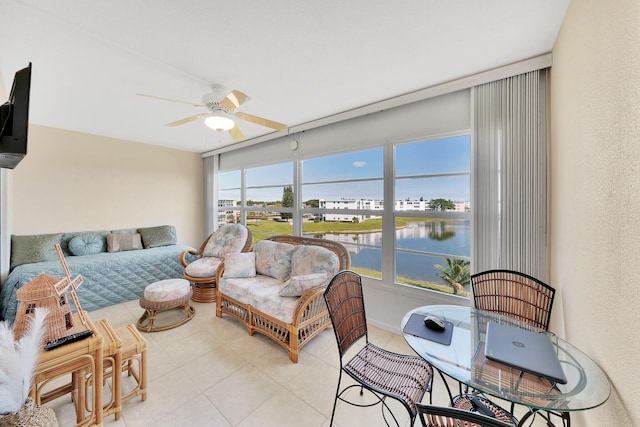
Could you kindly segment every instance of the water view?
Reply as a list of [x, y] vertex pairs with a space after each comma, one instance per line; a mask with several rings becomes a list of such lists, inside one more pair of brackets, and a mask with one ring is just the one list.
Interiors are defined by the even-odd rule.
[[[408, 223], [405, 227], [396, 229], [396, 274], [402, 278], [444, 284], [437, 275], [439, 271], [433, 264], [445, 264], [443, 257], [470, 257], [470, 249], [471, 233], [469, 220], [428, 220]], [[350, 251], [352, 267], [356, 269], [362, 269], [380, 272], [382, 267], [382, 232], [377, 232], [332, 234], [312, 233], [304, 234], [310, 237], [325, 238], [343, 243]], [[418, 251], [423, 253], [418, 254], [408, 251]]]

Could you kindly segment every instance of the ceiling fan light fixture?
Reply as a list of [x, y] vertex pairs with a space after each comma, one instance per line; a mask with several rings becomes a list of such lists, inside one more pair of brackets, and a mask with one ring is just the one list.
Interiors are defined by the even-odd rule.
[[235, 122], [229, 117], [223, 113], [219, 112], [213, 112], [212, 114], [205, 118], [205, 125], [212, 129], [222, 131], [227, 131], [231, 129], [235, 126]]

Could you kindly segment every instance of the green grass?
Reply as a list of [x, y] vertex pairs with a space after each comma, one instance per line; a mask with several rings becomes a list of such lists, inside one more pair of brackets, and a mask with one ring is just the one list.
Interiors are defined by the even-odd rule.
[[[439, 292], [453, 294], [453, 290], [450, 286], [446, 285], [442, 285], [431, 282], [405, 278], [401, 276], [397, 276], [398, 283], [437, 291]], [[361, 275], [370, 277], [378, 279], [381, 279], [381, 272], [369, 269], [354, 267], [353, 266], [349, 269]], [[468, 297], [470, 293], [463, 291], [457, 295]]]
[[[343, 222], [303, 222], [303, 232], [306, 234], [332, 234], [363, 233], [379, 231], [382, 229], [382, 218], [372, 218], [359, 223]], [[274, 234], [292, 234], [292, 227], [291, 223], [272, 221], [274, 220], [257, 220], [247, 222], [247, 226], [253, 233], [256, 242]], [[396, 219], [396, 227], [401, 228], [412, 222], [428, 221], [435, 220], [441, 221], [443, 219], [425, 218], [410, 218], [400, 217]]]

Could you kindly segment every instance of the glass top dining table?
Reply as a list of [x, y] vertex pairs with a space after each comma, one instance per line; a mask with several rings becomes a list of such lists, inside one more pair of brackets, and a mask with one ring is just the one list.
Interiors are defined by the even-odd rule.
[[[552, 334], [506, 316], [469, 307], [445, 305], [432, 305], [417, 308], [407, 313], [401, 323], [402, 330], [412, 314], [434, 315], [453, 324], [451, 344], [445, 345], [403, 332], [404, 338], [414, 351], [442, 373], [474, 389], [514, 403], [524, 405], [534, 410], [545, 410], [565, 413], [597, 407], [606, 401], [610, 394], [610, 384], [605, 374], [599, 366], [580, 350], [566, 341]], [[486, 329], [489, 321], [510, 325], [549, 334], [567, 379], [567, 384], [556, 384], [544, 378], [523, 372], [510, 366], [486, 359], [484, 353]]]

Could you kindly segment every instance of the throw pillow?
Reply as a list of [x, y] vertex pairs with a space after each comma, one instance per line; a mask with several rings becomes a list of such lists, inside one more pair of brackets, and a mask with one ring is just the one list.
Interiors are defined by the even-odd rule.
[[328, 281], [328, 275], [321, 273], [314, 274], [311, 274], [299, 276], [293, 276], [284, 284], [279, 293], [282, 296], [297, 297], [301, 295], [307, 290], [324, 283]]
[[150, 248], [177, 244], [176, 230], [174, 226], [165, 225], [161, 226], [144, 228], [139, 228], [138, 231], [141, 236], [142, 242], [145, 248]]
[[224, 270], [223, 277], [228, 278], [250, 278], [256, 276], [255, 259], [255, 254], [252, 252], [246, 252], [244, 253], [229, 253], [224, 258]]
[[322, 273], [331, 277], [337, 273], [340, 265], [338, 256], [333, 252], [326, 248], [318, 246], [313, 246], [299, 245], [293, 253], [291, 257], [292, 268], [291, 271], [291, 276], [298, 276], [310, 274]]
[[99, 236], [92, 234], [86, 234], [82, 235], [78, 235], [74, 237], [69, 241], [68, 245], [69, 251], [72, 255], [79, 256], [90, 255], [99, 253], [103, 251], [104, 242]]
[[256, 273], [269, 276], [277, 279], [283, 281], [287, 280], [291, 274], [291, 262], [292, 254], [296, 247], [287, 243], [276, 242], [268, 240], [262, 240], [255, 245], [254, 250], [256, 257]]
[[54, 244], [60, 244], [62, 239], [63, 233], [58, 233], [54, 234], [26, 235], [21, 236], [11, 235], [11, 257], [10, 268], [12, 269], [23, 264], [57, 260], [57, 254]]
[[112, 233], [107, 236], [107, 249], [110, 253], [123, 251], [138, 250], [142, 249], [141, 234], [117, 234]]
[[104, 252], [106, 251], [106, 237], [109, 232], [105, 230], [91, 230], [93, 231], [70, 232], [63, 233], [61, 241], [61, 248], [65, 256], [70, 256], [74, 255], [71, 251], [69, 247], [69, 243], [74, 237], [79, 236], [93, 235], [97, 236], [101, 239], [102, 243], [102, 247], [101, 251]]

